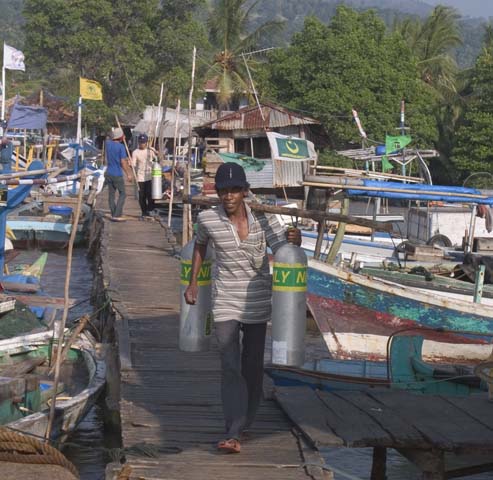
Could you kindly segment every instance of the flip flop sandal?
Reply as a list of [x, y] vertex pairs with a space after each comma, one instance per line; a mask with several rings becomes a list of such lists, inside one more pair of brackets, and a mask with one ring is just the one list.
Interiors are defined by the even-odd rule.
[[238, 440], [234, 439], [227, 439], [229, 440], [224, 440], [218, 443], [217, 448], [220, 451], [224, 453], [240, 453], [241, 448], [240, 443]]

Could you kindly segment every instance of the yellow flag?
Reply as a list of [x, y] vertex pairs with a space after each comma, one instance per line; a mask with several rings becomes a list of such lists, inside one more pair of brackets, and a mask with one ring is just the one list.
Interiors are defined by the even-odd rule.
[[83, 99], [96, 100], [103, 100], [102, 92], [102, 88], [101, 84], [95, 81], [87, 79], [80, 77], [80, 95]]

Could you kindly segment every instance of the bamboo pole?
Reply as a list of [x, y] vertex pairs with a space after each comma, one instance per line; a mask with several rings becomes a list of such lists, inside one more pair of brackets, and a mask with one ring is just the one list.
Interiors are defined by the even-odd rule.
[[68, 181], [79, 179], [82, 175], [80, 170], [80, 172], [75, 174], [56, 177], [51, 178], [31, 179], [16, 178], [6, 179], [0, 179], [0, 185], [44, 185], [51, 184]]
[[157, 122], [157, 120], [155, 120], [156, 113], [154, 103], [151, 107], [151, 111], [150, 130], [146, 130], [149, 132], [148, 135], [148, 144], [151, 145], [153, 144], [154, 140], [153, 133], [152, 133], [154, 129], [153, 128], [153, 124], [154, 126]]
[[0, 174], [0, 179], [8, 179], [21, 177], [26, 176], [37, 175], [49, 173], [56, 171], [60, 170], [59, 169], [58, 167], [51, 167], [53, 168], [48, 168], [44, 169], [28, 171], [12, 172], [13, 173]]
[[[310, 218], [320, 222], [333, 221], [373, 228], [378, 231], [389, 232], [393, 231], [392, 222], [387, 222], [375, 221], [368, 219], [360, 218], [352, 216], [315, 210], [307, 210], [295, 208], [282, 207], [247, 201], [247, 203], [252, 210], [261, 212], [300, 217], [301, 218]], [[200, 196], [184, 196], [183, 203], [188, 203], [206, 206], [215, 206], [220, 204], [219, 198]]]
[[314, 258], [318, 260], [320, 258], [323, 239], [325, 231], [325, 222], [318, 222], [318, 230], [316, 243], [314, 253]]
[[[426, 195], [450, 197], [463, 197], [465, 200], [470, 199], [486, 200], [491, 199], [493, 203], [493, 198], [485, 195], [471, 194], [462, 193], [444, 192], [411, 190], [394, 188], [386, 188], [384, 192], [395, 193], [400, 193], [416, 195]], [[303, 182], [303, 186], [309, 186], [325, 188], [351, 189], [365, 191], [374, 191], [381, 192], [384, 190], [380, 187], [373, 187], [350, 185], [343, 185], [335, 183], [313, 182]]]
[[355, 176], [368, 177], [391, 178], [410, 181], [417, 183], [422, 183], [423, 179], [419, 177], [405, 176], [397, 174], [393, 174], [380, 172], [375, 172], [348, 168], [328, 166], [322, 165], [317, 165], [315, 170], [325, 170], [329, 171], [340, 172], [344, 174], [355, 174]]
[[153, 136], [155, 140], [158, 136], [158, 129], [161, 122], [161, 108], [162, 104], [164, 87], [164, 83], [161, 83], [160, 94], [158, 106], [156, 124], [155, 122], [154, 136]]
[[[58, 334], [58, 338], [57, 353], [55, 365], [55, 375], [53, 387], [52, 401], [50, 407], [49, 417], [47, 427], [45, 434], [45, 440], [49, 441], [51, 434], [54, 418], [56, 402], [56, 398], [59, 381], [61, 361], [62, 358], [61, 353], [63, 349], [64, 332], [69, 308], [69, 292], [72, 262], [72, 258], [73, 248], [82, 207], [82, 203], [85, 180], [85, 172], [82, 171], [76, 209], [69, 240], [67, 255], [67, 260], [65, 281], [64, 290], [64, 305], [62, 319]], [[53, 359], [53, 351], [51, 357]]]
[[[189, 124], [188, 139], [188, 150], [186, 167], [184, 177], [184, 194], [190, 195], [190, 181], [191, 183], [190, 174], [191, 165], [192, 143], [192, 129], [191, 118], [192, 102], [194, 87], [196, 55], [196, 47], [194, 46], [193, 51], [191, 81], [191, 85], [189, 94], [188, 111], [188, 120]], [[183, 209], [183, 221], [182, 244], [183, 246], [191, 240], [193, 235], [192, 227], [191, 204], [184, 204]]]
[[[326, 263], [332, 264], [334, 261], [342, 243], [344, 236], [347, 222], [341, 221], [338, 225], [337, 232], [331, 246], [327, 256]], [[349, 209], [349, 198], [345, 197], [342, 202], [341, 215], [347, 216]]]
[[176, 143], [178, 135], [178, 127], [180, 111], [180, 99], [178, 99], [177, 104], [175, 111], [175, 126], [173, 146], [174, 151], [173, 152], [173, 159], [171, 181], [171, 189], [169, 202], [168, 215], [168, 228], [172, 227], [171, 226], [171, 219], [173, 206], [174, 194], [175, 173], [176, 161], [176, 156], [177, 148]]

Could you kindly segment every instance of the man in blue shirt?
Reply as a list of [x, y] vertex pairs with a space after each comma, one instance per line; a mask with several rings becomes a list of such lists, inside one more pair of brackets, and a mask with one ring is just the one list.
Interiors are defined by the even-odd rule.
[[[132, 177], [127, 152], [122, 142], [124, 135], [122, 128], [115, 128], [111, 134], [112, 139], [105, 142], [107, 168], [105, 175], [105, 182], [108, 186], [109, 192], [109, 205], [112, 221], [124, 221], [122, 214], [124, 204], [126, 196], [125, 187], [124, 172], [127, 176], [128, 181], [132, 182]], [[115, 204], [115, 194], [118, 190], [118, 199]]]

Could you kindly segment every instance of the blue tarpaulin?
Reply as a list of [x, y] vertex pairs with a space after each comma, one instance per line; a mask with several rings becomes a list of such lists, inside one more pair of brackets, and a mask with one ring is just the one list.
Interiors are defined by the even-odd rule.
[[493, 205], [493, 197], [483, 196], [479, 190], [471, 188], [448, 186], [413, 184], [408, 184], [393, 182], [374, 181], [365, 179], [362, 186], [375, 188], [375, 191], [363, 190], [356, 187], [347, 190], [348, 196], [362, 196], [410, 200], [433, 201], [441, 201], [455, 203], [475, 203], [480, 204]]
[[43, 107], [26, 106], [18, 104], [14, 104], [8, 121], [7, 128], [10, 129], [16, 128], [21, 129], [45, 129], [47, 122], [47, 109]]

